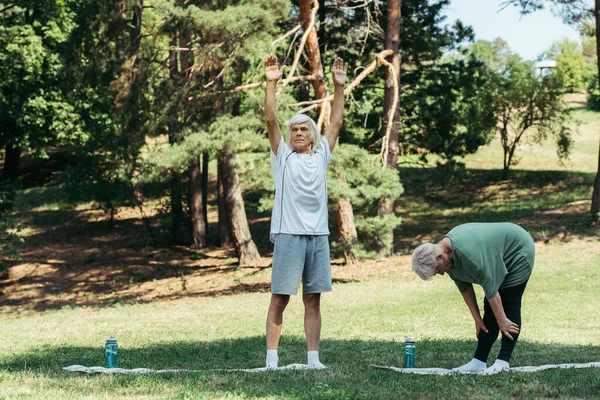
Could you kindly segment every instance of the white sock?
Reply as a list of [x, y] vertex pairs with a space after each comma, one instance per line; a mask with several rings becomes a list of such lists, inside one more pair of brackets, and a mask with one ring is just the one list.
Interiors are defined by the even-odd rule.
[[466, 364], [456, 368], [453, 368], [452, 371], [463, 373], [478, 373], [483, 372], [486, 367], [486, 364], [482, 361], [475, 358], [473, 358], [470, 362]]
[[326, 366], [322, 364], [319, 360], [319, 352], [317, 351], [309, 351], [307, 352], [308, 358], [308, 368], [311, 369], [323, 369], [327, 368]]
[[496, 360], [493, 365], [492, 365], [488, 368], [486, 368], [483, 372], [484, 375], [493, 375], [503, 371], [505, 371], [509, 369], [509, 363], [503, 360], [497, 359]]
[[277, 369], [278, 367], [278, 353], [277, 349], [273, 349], [271, 350], [267, 350], [266, 363], [266, 368], [271, 369]]

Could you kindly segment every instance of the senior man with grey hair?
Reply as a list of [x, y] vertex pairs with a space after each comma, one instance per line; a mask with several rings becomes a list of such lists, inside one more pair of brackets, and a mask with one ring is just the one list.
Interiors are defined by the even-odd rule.
[[292, 295], [296, 294], [302, 280], [304, 311], [304, 326], [307, 343], [308, 368], [315, 369], [327, 368], [319, 361], [319, 350], [321, 327], [321, 316], [320, 305], [321, 293], [333, 290], [330, 264], [326, 172], [343, 121], [344, 89], [348, 65], [340, 58], [335, 59], [332, 70], [334, 94], [330, 121], [322, 141], [315, 121], [303, 114], [296, 115], [287, 124], [287, 134], [283, 141], [276, 114], [276, 86], [286, 65], [279, 68], [277, 60], [273, 55], [268, 55], [264, 66], [266, 78], [265, 115], [271, 151], [271, 164], [275, 185], [275, 198], [271, 222], [270, 239], [274, 244], [271, 284], [271, 299], [266, 322], [266, 338], [267, 350], [266, 365], [268, 369], [278, 369], [278, 347], [282, 329], [283, 313]]
[[[535, 258], [535, 245], [530, 235], [520, 226], [510, 223], [469, 223], [454, 227], [438, 244], [428, 243], [422, 244], [415, 249], [412, 256], [412, 270], [423, 279], [428, 280], [437, 274], [443, 275], [447, 273], [457, 286], [475, 322], [476, 335], [478, 343], [473, 359], [468, 363], [453, 370], [458, 372], [494, 374], [508, 369], [510, 359], [521, 329], [521, 303], [523, 294], [533, 269]], [[502, 332], [501, 348], [495, 363], [486, 369], [487, 357], [500, 332]], [[485, 292], [484, 307], [484, 315], [482, 319], [472, 283], [480, 284]]]

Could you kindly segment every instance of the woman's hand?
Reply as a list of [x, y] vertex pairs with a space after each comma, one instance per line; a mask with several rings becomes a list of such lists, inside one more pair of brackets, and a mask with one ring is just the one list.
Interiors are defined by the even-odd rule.
[[501, 332], [511, 340], [513, 340], [511, 333], [514, 334], [518, 334], [519, 332], [519, 328], [517, 324], [509, 320], [509, 319], [505, 317], [498, 320], [497, 321], [500, 328]]
[[478, 338], [480, 331], [482, 330], [487, 333], [488, 333], [488, 330], [482, 318], [480, 317], [475, 319], [476, 337]]

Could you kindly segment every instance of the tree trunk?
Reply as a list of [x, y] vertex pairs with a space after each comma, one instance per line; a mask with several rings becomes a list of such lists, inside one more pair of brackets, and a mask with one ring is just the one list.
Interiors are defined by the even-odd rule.
[[[182, 229], [183, 215], [182, 198], [181, 175], [178, 171], [172, 169], [170, 184], [171, 191], [170, 196], [172, 225], [171, 226], [171, 234], [173, 242], [176, 244], [182, 243]], [[177, 52], [172, 50], [169, 55], [169, 75], [171, 83], [174, 88], [178, 87], [179, 73]], [[179, 142], [179, 134], [177, 122], [177, 117], [173, 109], [169, 117], [168, 130], [168, 135], [170, 146]], [[171, 47], [177, 47], [177, 40], [176, 33], [174, 33], [169, 43]]]
[[227, 219], [225, 197], [222, 178], [221, 172], [220, 159], [217, 160], [218, 166], [217, 178], [218, 196], [218, 222], [219, 244], [221, 247], [225, 247], [231, 245], [231, 236], [229, 226]]
[[202, 154], [202, 165], [201, 180], [202, 202], [202, 206], [204, 222], [206, 228], [206, 232], [207, 238], [209, 235], [209, 227], [207, 214], [208, 204], [207, 200], [208, 186], [208, 169], [209, 161], [210, 157], [208, 152]]
[[[392, 54], [386, 59], [394, 67], [396, 75], [391, 72], [389, 68], [386, 71], [386, 75], [384, 99], [384, 111], [383, 115], [385, 132], [389, 131], [387, 126], [391, 125], [391, 130], [385, 156], [386, 162], [383, 168], [390, 168], [395, 170], [397, 168], [398, 146], [399, 139], [398, 135], [400, 122], [400, 103], [399, 99], [401, 56], [399, 51], [400, 41], [401, 0], [388, 0], [387, 5], [387, 19], [385, 43], [385, 50], [392, 50]], [[394, 232], [391, 230], [386, 232], [382, 232], [378, 241], [377, 253], [381, 256], [391, 255], [393, 251]], [[394, 199], [390, 199], [384, 198], [379, 201], [378, 208], [378, 215], [389, 215], [394, 213]], [[389, 116], [394, 104], [394, 98], [398, 98], [393, 111], [393, 118], [390, 120]], [[386, 248], [382, 243], [391, 243], [391, 246]], [[397, 86], [398, 92], [395, 91]]]
[[[597, 174], [594, 181], [592, 199], [591, 212], [594, 217], [600, 212], [600, 145], [599, 147], [599, 154], [598, 169]], [[600, 0], [595, 0], [595, 11], [596, 33], [597, 66], [598, 70], [598, 84], [600, 89]]]
[[[328, 96], [327, 87], [324, 78], [324, 72], [322, 64], [316, 27], [314, 25], [308, 35], [307, 40], [305, 45], [305, 49], [309, 63], [310, 72], [318, 79], [312, 81], [313, 88], [315, 92], [315, 99], [320, 99]], [[318, 7], [318, 2], [313, 0], [299, 0], [300, 18], [304, 32], [310, 24], [311, 10], [311, 3]], [[328, 125], [330, 110], [330, 106], [329, 102], [325, 102], [323, 106], [318, 109], [319, 116], [323, 111], [325, 114], [323, 129]]]
[[[338, 207], [337, 216], [338, 227], [344, 251], [344, 259], [345, 265], [350, 265], [358, 263], [360, 260], [357, 250], [358, 240], [356, 227], [354, 221], [354, 217], [352, 205], [349, 199], [339, 199], [337, 203]], [[346, 179], [344, 177], [338, 176], [339, 181], [346, 183]]]
[[[358, 241], [352, 205], [349, 199], [341, 199], [337, 201], [337, 214], [338, 228], [341, 239], [344, 246], [345, 264], [353, 264], [359, 261], [359, 256], [356, 248]], [[314, 26], [308, 35], [305, 47], [309, 63], [310, 73], [319, 78], [312, 81], [312, 83], [315, 94], [315, 99], [320, 99], [328, 96], [327, 86], [324, 79], [324, 72], [319, 47], [318, 37], [315, 30]], [[310, 23], [311, 3], [317, 6], [319, 2], [308, 0], [299, 0], [299, 6], [303, 29], [307, 29]], [[327, 101], [324, 106], [318, 110], [320, 116], [319, 120], [323, 121], [322, 131], [326, 129], [329, 123], [331, 107]], [[339, 180], [346, 184], [346, 179], [342, 176], [338, 176]]]
[[3, 178], [9, 180], [14, 181], [18, 178], [19, 166], [21, 155], [21, 148], [13, 145], [9, 143], [5, 147], [5, 157], [3, 171]]
[[256, 265], [260, 262], [261, 258], [257, 248], [251, 236], [244, 206], [244, 203], [239, 183], [239, 177], [236, 171], [236, 158], [231, 148], [227, 148], [219, 153], [219, 165], [223, 187], [226, 213], [236, 252], [239, 258], [240, 265]]
[[193, 244], [192, 247], [196, 249], [200, 249], [206, 247], [206, 227], [204, 221], [204, 216], [202, 200], [203, 195], [201, 185], [201, 166], [199, 157], [194, 157], [188, 170], [189, 176], [189, 195], [190, 213], [192, 225]]
[[[199, 157], [195, 155], [188, 169], [189, 180], [188, 187], [188, 193], [190, 208], [190, 217], [192, 230], [193, 248], [198, 249], [202, 248], [206, 246], [206, 229], [202, 198], [203, 198], [201, 177], [202, 173]], [[194, 62], [193, 52], [189, 51], [180, 52], [181, 75], [185, 81], [195, 79], [191, 72]], [[191, 35], [189, 31], [182, 31], [179, 35], [180, 46], [187, 48], [191, 48]], [[184, 111], [184, 117], [188, 112]]]

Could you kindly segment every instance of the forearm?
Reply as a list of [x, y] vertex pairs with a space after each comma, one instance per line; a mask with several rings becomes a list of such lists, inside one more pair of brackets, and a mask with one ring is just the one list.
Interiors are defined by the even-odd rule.
[[330, 119], [330, 123], [338, 132], [341, 127], [343, 120], [344, 103], [345, 99], [344, 92], [344, 85], [334, 85], [334, 99], [332, 105], [331, 115]]
[[491, 298], [488, 298], [488, 301], [492, 310], [497, 321], [499, 321], [503, 320], [507, 318], [503, 307], [501, 297], [498, 291], [495, 296]]
[[465, 290], [462, 294], [464, 300], [471, 314], [475, 320], [481, 319], [481, 316], [479, 308], [477, 304], [476, 295], [472, 286]]
[[266, 85], [265, 101], [264, 105], [265, 119], [268, 124], [273, 122], [277, 122], [276, 111], [276, 89], [277, 81], [268, 81]]
[[281, 139], [281, 134], [276, 113], [276, 87], [277, 81], [267, 81], [264, 106], [265, 114], [265, 119], [269, 138], [270, 146], [274, 154], [277, 154], [277, 150]]
[[335, 85], [334, 90], [334, 99], [333, 101], [330, 119], [330, 123], [326, 131], [325, 136], [332, 151], [336, 143], [343, 120], [344, 100], [344, 85]]

